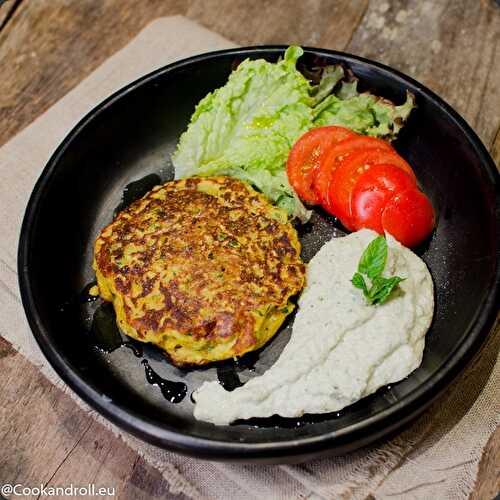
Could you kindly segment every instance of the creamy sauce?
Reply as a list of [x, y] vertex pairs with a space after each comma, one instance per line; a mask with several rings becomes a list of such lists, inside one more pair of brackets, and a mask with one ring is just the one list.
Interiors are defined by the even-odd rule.
[[286, 417], [299, 417], [306, 413], [323, 413], [337, 411], [372, 393], [382, 386], [402, 379], [418, 367], [422, 359], [425, 335], [431, 323], [434, 305], [432, 279], [424, 261], [388, 235], [388, 257], [383, 276], [397, 275], [406, 278], [387, 302], [379, 306], [367, 306], [361, 291], [353, 287], [350, 281], [357, 267], [362, 252], [377, 235], [369, 230], [362, 230], [342, 238], [336, 238], [324, 245], [308, 265], [306, 288], [299, 300], [299, 306], [290, 340], [277, 361], [267, 372], [228, 393], [218, 382], [205, 382], [193, 396], [196, 402], [194, 414], [197, 419], [223, 425], [241, 419], [279, 415]]

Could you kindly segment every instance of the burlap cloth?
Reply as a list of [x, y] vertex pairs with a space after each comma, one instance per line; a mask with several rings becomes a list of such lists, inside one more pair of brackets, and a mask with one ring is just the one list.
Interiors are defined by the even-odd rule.
[[[173, 493], [182, 493], [191, 498], [233, 499], [252, 498], [260, 499], [327, 498], [363, 498], [371, 494], [378, 498], [389, 497], [451, 499], [466, 498], [473, 488], [482, 451], [488, 439], [499, 424], [500, 374], [498, 351], [500, 336], [497, 330], [490, 338], [482, 353], [442, 398], [414, 424], [394, 439], [383, 444], [341, 457], [321, 460], [294, 466], [247, 466], [205, 462], [160, 450], [128, 435], [106, 421], [107, 425], [163, 473]], [[26, 321], [19, 297], [16, 269], [16, 254], [20, 223], [30, 193], [43, 167], [58, 144], [82, 116], [111, 93], [140, 76], [175, 60], [198, 53], [234, 46], [228, 41], [181, 16], [155, 20], [124, 48], [108, 60], [66, 96], [0, 149], [0, 214], [0, 333], [37, 366], [44, 374], [65, 391], [69, 391], [47, 363], [34, 341]], [[89, 411], [89, 418], [102, 419], [71, 393], [79, 403]]]

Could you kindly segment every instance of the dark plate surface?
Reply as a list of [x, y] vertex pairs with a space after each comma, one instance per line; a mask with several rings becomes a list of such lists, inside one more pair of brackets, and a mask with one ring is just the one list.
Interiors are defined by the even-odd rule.
[[[257, 47], [216, 52], [187, 59], [159, 70], [127, 86], [98, 106], [71, 131], [49, 162], [36, 185], [26, 211], [19, 248], [19, 275], [23, 301], [31, 328], [44, 353], [61, 377], [89, 404], [116, 424], [154, 444], [200, 457], [251, 461], [288, 462], [351, 450], [390, 433], [420, 413], [443, 390], [484, 342], [498, 307], [498, 173], [491, 158], [473, 131], [449, 106], [417, 82], [385, 66], [342, 53], [309, 48], [301, 61], [307, 66], [344, 62], [360, 78], [363, 87], [401, 103], [407, 88], [417, 96], [417, 107], [394, 145], [413, 167], [422, 186], [438, 211], [438, 225], [430, 241], [417, 251], [428, 264], [436, 286], [436, 312], [427, 340], [423, 363], [410, 377], [363, 400], [336, 415], [308, 416], [294, 420], [274, 418], [219, 427], [193, 419], [189, 395], [179, 405], [165, 401], [158, 387], [147, 383], [141, 361], [130, 349], [120, 348], [107, 355], [96, 349], [89, 334], [96, 303], [77, 303], [81, 290], [94, 279], [91, 267], [93, 242], [100, 229], [110, 221], [127, 184], [155, 173], [165, 182], [173, 177], [170, 156], [198, 101], [210, 91], [224, 84], [233, 66], [246, 57], [276, 60], [284, 47]], [[284, 330], [259, 353], [247, 356], [238, 366], [226, 363], [218, 370], [236, 374], [244, 381], [266, 370], [277, 359], [289, 335], [290, 320]], [[205, 380], [217, 380], [217, 367], [182, 371], [169, 364], [157, 350], [147, 347], [143, 353], [159, 376], [187, 383], [189, 394]], [[331, 218], [318, 211], [307, 226], [299, 229], [307, 261], [328, 238], [344, 234]]]

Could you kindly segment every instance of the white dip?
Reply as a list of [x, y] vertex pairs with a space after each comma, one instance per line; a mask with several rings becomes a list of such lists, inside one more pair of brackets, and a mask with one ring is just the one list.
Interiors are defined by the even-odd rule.
[[387, 302], [378, 306], [367, 306], [361, 290], [354, 288], [350, 281], [366, 246], [378, 235], [372, 231], [362, 230], [345, 237], [334, 239], [324, 245], [308, 265], [307, 285], [300, 299], [291, 337], [277, 362], [265, 373], [248, 381], [244, 386], [228, 392], [217, 382], [205, 382], [195, 394], [195, 418], [217, 424], [228, 424], [238, 419], [279, 415], [286, 417], [297, 417], [307, 413], [321, 413], [337, 411], [372, 393], [382, 386], [402, 379], [418, 367], [422, 359], [425, 334], [431, 323], [434, 305], [432, 278], [424, 262], [412, 252], [387, 235], [388, 257], [383, 276], [399, 275], [405, 279]]

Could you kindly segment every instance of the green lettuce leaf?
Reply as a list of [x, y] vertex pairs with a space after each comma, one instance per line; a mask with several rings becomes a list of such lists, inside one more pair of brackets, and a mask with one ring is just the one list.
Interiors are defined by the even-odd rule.
[[414, 95], [407, 91], [406, 100], [402, 105], [395, 105], [390, 101], [367, 92], [359, 93], [357, 89], [357, 78], [349, 81], [343, 81], [338, 91], [328, 96], [315, 106], [314, 113], [314, 126], [337, 125], [347, 127], [361, 134], [392, 140], [396, 137], [415, 105]]
[[232, 72], [226, 85], [207, 95], [197, 106], [187, 130], [181, 137], [177, 149], [172, 158], [177, 178], [193, 175], [214, 175], [219, 174], [232, 175], [250, 182], [274, 202], [283, 207], [293, 216], [305, 220], [308, 213], [289, 185], [284, 169], [287, 156], [295, 140], [312, 126], [314, 98], [310, 95], [311, 86], [307, 79], [296, 69], [296, 61], [303, 53], [302, 48], [292, 46], [287, 49], [284, 59], [275, 64], [262, 60], [245, 60]]
[[323, 69], [320, 81], [318, 85], [312, 89], [312, 93], [314, 97], [315, 104], [318, 104], [324, 100], [332, 91], [337, 84], [344, 76], [344, 71], [341, 65], [334, 65], [330, 66], [327, 66]]

